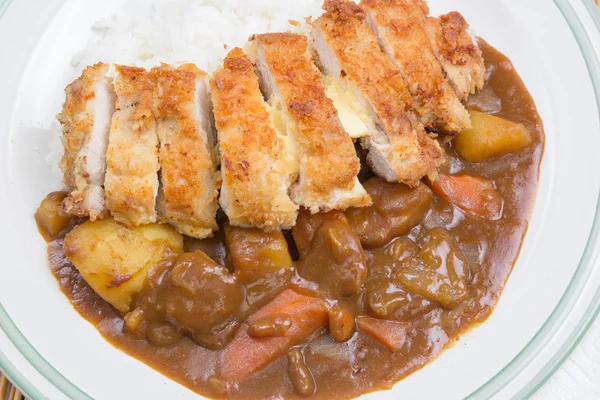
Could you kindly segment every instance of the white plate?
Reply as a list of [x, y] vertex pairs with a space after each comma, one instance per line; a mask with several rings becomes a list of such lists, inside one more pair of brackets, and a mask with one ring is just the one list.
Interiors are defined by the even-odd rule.
[[[581, 0], [556, 0], [555, 4], [545, 0], [429, 0], [434, 14], [457, 8], [464, 14], [476, 32], [511, 58], [534, 97], [545, 124], [547, 140], [537, 203], [523, 251], [495, 312], [486, 323], [469, 334], [437, 360], [396, 385], [392, 391], [369, 394], [365, 398], [389, 399], [404, 398], [490, 398], [525, 397], [538, 388], [570, 352], [598, 312], [600, 277], [597, 212], [600, 182], [598, 173], [599, 124], [600, 67], [591, 42], [600, 43], [598, 33]], [[57, 142], [58, 128], [54, 118], [63, 100], [62, 88], [75, 76], [69, 60], [87, 42], [91, 22], [114, 11], [122, 0], [99, 1], [73, 0], [16, 0], [10, 6], [0, 4], [0, 48], [2, 56], [0, 68], [0, 255], [0, 367], [32, 399], [88, 398], [105, 399], [128, 398], [161, 399], [198, 398], [193, 393], [105, 343], [95, 329], [72, 309], [47, 267], [44, 242], [36, 230], [32, 214], [46, 193], [61, 186], [54, 160], [45, 157]]]

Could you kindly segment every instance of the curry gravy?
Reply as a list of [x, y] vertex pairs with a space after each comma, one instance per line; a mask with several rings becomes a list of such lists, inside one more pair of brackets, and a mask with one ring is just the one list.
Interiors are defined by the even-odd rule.
[[[91, 289], [63, 253], [61, 238], [50, 242], [48, 249], [50, 266], [62, 289], [78, 312], [97, 328], [106, 340], [116, 347], [192, 390], [208, 397], [237, 399], [298, 398], [298, 384], [307, 386], [303, 390], [316, 390], [311, 398], [332, 400], [356, 397], [363, 393], [390, 388], [394, 383], [428, 363], [469, 328], [486, 320], [496, 304], [521, 248], [534, 203], [544, 145], [543, 125], [532, 98], [509, 60], [481, 39], [488, 77], [485, 89], [469, 99], [467, 107], [524, 124], [532, 132], [533, 144], [523, 150], [479, 163], [471, 163], [461, 160], [449, 144], [446, 149], [450, 161], [445, 172], [452, 174], [463, 173], [492, 180], [503, 201], [503, 217], [495, 221], [473, 219], [428, 191], [415, 192], [409, 200], [398, 185], [386, 184], [376, 179], [369, 182], [375, 189], [396, 196], [422, 213], [416, 226], [385, 245], [386, 239], [373, 239], [374, 245], [354, 257], [365, 257], [369, 272], [360, 268], [352, 273], [365, 279], [364, 284], [352, 296], [343, 296], [352, 290], [352, 277], [337, 277], [335, 269], [327, 272], [336, 285], [320, 285], [322, 297], [336, 296], [339, 304], [357, 318], [358, 328], [348, 341], [339, 343], [324, 329], [314, 340], [296, 347], [303, 353], [296, 350], [282, 356], [234, 388], [228, 387], [214, 377], [218, 375], [218, 364], [224, 350], [210, 350], [185, 337], [170, 346], [157, 347], [125, 330], [123, 317]], [[382, 289], [391, 285], [389, 268], [401, 257], [422, 246], [435, 246], [437, 242], [449, 244], [451, 254], [463, 254], [456, 259], [469, 286], [446, 303], [444, 298], [435, 303], [400, 287], [391, 298]], [[380, 318], [384, 315], [395, 324], [403, 339], [397, 351], [393, 351], [361, 329], [364, 318]], [[217, 263], [233, 269], [231, 258], [222, 233], [206, 241], [186, 240], [187, 251], [201, 249]], [[302, 262], [303, 247], [296, 249], [288, 233], [292, 253], [298, 251], [301, 258], [295, 265], [302, 275], [321, 279], [308, 262]], [[289, 283], [297, 291], [312, 290], [296, 275]], [[315, 382], [291, 380], [306, 367]], [[299, 363], [301, 368], [294, 374], [287, 373], [289, 363]], [[284, 315], [278, 323], [286, 330]], [[361, 175], [364, 179], [371, 177], [369, 173]]]

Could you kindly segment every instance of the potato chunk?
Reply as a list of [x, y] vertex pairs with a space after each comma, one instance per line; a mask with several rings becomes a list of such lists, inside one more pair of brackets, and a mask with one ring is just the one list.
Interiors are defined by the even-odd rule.
[[435, 304], [423, 296], [408, 290], [398, 282], [395, 275], [400, 271], [405, 261], [413, 259], [418, 256], [420, 250], [414, 242], [405, 237], [401, 237], [382, 248], [370, 252], [368, 257], [369, 267], [369, 274], [365, 284], [365, 303], [370, 314], [375, 317], [389, 320], [408, 321], [426, 314], [435, 308]]
[[[180, 254], [176, 259], [162, 264], [157, 268], [153, 268], [141, 294], [136, 299], [136, 304], [141, 308], [149, 326], [171, 326], [185, 333], [197, 343], [206, 348], [215, 349], [223, 348], [229, 341], [239, 325], [239, 313], [242, 308], [245, 289], [238, 279], [223, 266], [219, 265], [202, 251]], [[147, 331], [145, 336], [149, 339]]]
[[60, 233], [68, 227], [72, 219], [72, 217], [60, 215], [60, 211], [61, 205], [63, 201], [68, 194], [67, 192], [52, 192], [43, 200], [35, 214], [35, 218], [39, 231], [46, 241], [51, 241], [60, 235]]
[[407, 234], [422, 221], [430, 208], [433, 197], [432, 191], [425, 185], [421, 184], [413, 188], [400, 183], [389, 183], [379, 178], [373, 178], [362, 184], [374, 203], [368, 207], [347, 209], [346, 214], [349, 224], [359, 237], [363, 246], [368, 249], [383, 247], [394, 238]]
[[305, 210], [299, 214], [298, 223], [292, 230], [292, 234], [298, 245], [301, 254], [297, 264], [298, 273], [303, 279], [317, 284], [321, 292], [332, 298], [338, 298], [350, 296], [359, 291], [368, 273], [366, 257], [361, 245], [359, 237], [355, 234], [344, 215], [339, 210], [323, 214], [311, 214]]
[[284, 235], [280, 232], [273, 232], [267, 233], [259, 229], [236, 227], [225, 224], [225, 237], [235, 268], [235, 276], [248, 287], [246, 294], [248, 303], [251, 309], [261, 306], [283, 290], [291, 278], [293, 264]]
[[150, 224], [146, 225], [142, 225], [134, 230], [138, 232], [148, 240], [154, 242], [163, 242], [172, 250], [176, 253], [179, 254], [184, 252], [184, 242], [183, 235], [175, 230], [170, 225], [158, 224]]
[[91, 222], [89, 221], [76, 227], [64, 237], [64, 253], [78, 270], [86, 281], [101, 297], [112, 305], [119, 311], [124, 313], [130, 311], [133, 296], [140, 291], [146, 277], [149, 268], [159, 263], [171, 253], [183, 253], [183, 236], [167, 225], [149, 225], [140, 227], [134, 230], [126, 227], [118, 223], [111, 218]]
[[395, 273], [395, 277], [401, 285], [418, 294], [430, 300], [439, 303], [442, 307], [452, 310], [468, 297], [471, 276], [468, 263], [452, 233], [442, 228], [434, 228], [421, 239], [422, 246], [418, 255], [403, 261], [400, 269]]
[[505, 155], [522, 149], [528, 146], [532, 143], [532, 139], [530, 131], [522, 124], [509, 121], [495, 116], [482, 113], [474, 110], [469, 110], [473, 127], [462, 132], [453, 140], [453, 145], [458, 154], [465, 160], [471, 162], [480, 162], [488, 159]]

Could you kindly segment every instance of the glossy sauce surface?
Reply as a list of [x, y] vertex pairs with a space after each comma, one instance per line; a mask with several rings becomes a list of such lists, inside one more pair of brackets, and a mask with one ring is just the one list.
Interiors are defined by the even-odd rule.
[[[532, 99], [508, 59], [481, 40], [489, 77], [484, 90], [469, 99], [468, 107], [524, 124], [531, 132], [533, 143], [523, 150], [479, 163], [464, 162], [448, 144], [448, 174], [466, 174], [491, 180], [503, 200], [502, 217], [496, 220], [473, 219], [437, 196], [424, 184], [414, 190], [372, 178], [364, 185], [374, 198], [376, 209], [311, 216], [302, 214], [295, 229], [286, 235], [294, 263], [282, 258], [265, 261], [264, 256], [282, 249], [277, 240], [254, 232], [237, 237], [241, 232], [226, 228], [212, 239], [201, 242], [186, 238], [186, 251], [202, 250], [210, 259], [198, 253], [186, 253], [155, 269], [136, 304], [151, 327], [136, 331], [142, 321], [132, 312], [125, 319], [88, 286], [63, 253], [61, 238], [49, 243], [50, 267], [77, 311], [93, 324], [111, 344], [193, 390], [210, 397], [242, 399], [289, 398], [344, 399], [390, 386], [431, 360], [465, 330], [485, 320], [493, 310], [518, 255], [534, 203], [544, 142], [543, 126]], [[325, 299], [330, 329], [316, 329], [310, 340], [293, 347], [258, 372], [232, 385], [222, 379], [222, 362], [230, 337], [239, 328], [254, 338], [283, 336], [295, 329], [293, 319], [284, 313], [256, 319], [248, 326], [240, 325], [246, 317], [286, 288]], [[229, 292], [226, 305], [214, 297], [214, 305], [194, 303], [193, 293]], [[283, 272], [270, 275], [264, 272], [272, 262]], [[226, 243], [242, 243], [236, 248]], [[363, 180], [371, 177], [367, 170]]]

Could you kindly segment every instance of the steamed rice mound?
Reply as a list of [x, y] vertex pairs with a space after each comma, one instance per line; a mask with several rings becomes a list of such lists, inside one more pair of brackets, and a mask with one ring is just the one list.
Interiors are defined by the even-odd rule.
[[177, 64], [191, 62], [211, 74], [219, 65], [228, 52], [227, 48], [244, 45], [250, 35], [258, 33], [284, 31], [306, 32], [307, 26], [305, 19], [309, 15], [316, 16], [321, 13], [322, 0], [128, 0], [119, 11], [110, 17], [98, 21], [93, 25], [94, 36], [85, 48], [73, 60], [74, 66], [82, 68], [100, 61], [149, 68], [162, 63]]

